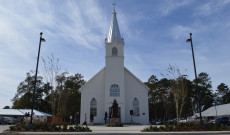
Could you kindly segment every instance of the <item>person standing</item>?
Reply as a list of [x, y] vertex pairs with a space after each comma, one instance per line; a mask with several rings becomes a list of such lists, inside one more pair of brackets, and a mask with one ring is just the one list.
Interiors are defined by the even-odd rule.
[[27, 117], [30, 117], [30, 112], [28, 112], [27, 115]]
[[106, 124], [108, 116], [106, 111], [104, 116], [105, 124]]
[[80, 118], [79, 113], [78, 111], [75, 115], [75, 125], [78, 126], [79, 122], [79, 116]]
[[112, 115], [110, 111], [109, 116], [109, 120], [108, 118], [109, 122], [110, 124], [111, 115]]
[[90, 120], [91, 126], [93, 126], [94, 118], [94, 116], [92, 112], [90, 115]]
[[87, 128], [87, 119], [86, 112], [84, 116], [84, 121], [82, 125], [82, 126], [85, 125], [86, 125]]

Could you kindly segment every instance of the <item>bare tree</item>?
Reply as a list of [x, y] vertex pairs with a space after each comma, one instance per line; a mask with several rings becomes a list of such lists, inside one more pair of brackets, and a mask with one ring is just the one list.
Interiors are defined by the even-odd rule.
[[[56, 108], [58, 105], [57, 106], [58, 101], [57, 103], [58, 97], [58, 92], [56, 90], [57, 85], [56, 80], [56, 75], [57, 77], [60, 73], [61, 69], [59, 65], [59, 60], [58, 58], [54, 58], [53, 54], [52, 53], [51, 57], [47, 57], [47, 60], [46, 60], [43, 58], [42, 57], [43, 63], [44, 77], [47, 83], [49, 83], [51, 86], [52, 87], [49, 95], [50, 95], [49, 101], [51, 106], [52, 114], [54, 117], [56, 114]], [[53, 121], [52, 122], [53, 124]]]
[[171, 88], [174, 96], [174, 100], [176, 109], [177, 117], [177, 124], [179, 124], [180, 118], [187, 95], [187, 88], [186, 81], [184, 77], [184, 75], [182, 75], [179, 68], [178, 67], [169, 65], [168, 72], [169, 73], [168, 75], [170, 79]]
[[66, 111], [66, 106], [68, 98], [68, 90], [65, 90], [64, 85], [64, 84], [66, 80], [66, 74], [68, 74], [68, 72], [65, 72], [61, 73], [62, 74], [56, 76], [56, 80], [57, 84], [56, 90], [59, 94], [58, 104], [57, 113], [59, 115], [63, 117], [65, 115]]

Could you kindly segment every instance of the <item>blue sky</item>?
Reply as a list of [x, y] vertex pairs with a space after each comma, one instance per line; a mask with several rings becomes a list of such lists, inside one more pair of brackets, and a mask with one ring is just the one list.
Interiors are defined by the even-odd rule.
[[[165, 74], [169, 64], [178, 66], [181, 70], [182, 74], [187, 74], [190, 80], [194, 79], [192, 57], [190, 44], [186, 44], [186, 39], [189, 38], [189, 33], [193, 32], [193, 41], [198, 74], [199, 72], [207, 72], [210, 76], [213, 83], [213, 91], [222, 81], [230, 87], [230, 61], [230, 44], [230, 0], [143, 0], [74, 0], [58, 1], [44, 0], [22, 0], [18, 1], [12, 0], [0, 0], [0, 100], [0, 108], [13, 105], [10, 100], [14, 97], [19, 83], [25, 79], [26, 73], [31, 70], [35, 70], [37, 53], [39, 40], [39, 34], [42, 30], [46, 42], [42, 44], [41, 53], [41, 57], [45, 58], [54, 55], [54, 57], [59, 58], [62, 71], [69, 71], [70, 74], [81, 73], [87, 81], [98, 72], [105, 64], [105, 56], [104, 39], [108, 33], [113, 9], [112, 3], [116, 1], [116, 8], [119, 27], [125, 41], [125, 66], [141, 80], [144, 82], [152, 75], [162, 78], [161, 73]], [[39, 69], [40, 75], [43, 75], [42, 62], [40, 62]]]

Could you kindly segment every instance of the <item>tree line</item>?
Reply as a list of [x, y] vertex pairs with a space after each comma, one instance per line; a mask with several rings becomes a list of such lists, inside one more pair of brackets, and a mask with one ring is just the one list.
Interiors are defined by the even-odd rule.
[[[56, 80], [57, 85], [55, 89], [51, 86], [49, 82], [45, 83], [43, 77], [38, 75], [37, 79], [36, 88], [35, 94], [34, 109], [51, 114], [55, 116], [59, 116], [62, 117], [65, 122], [65, 119], [69, 119], [69, 116], [73, 116], [78, 110], [79, 113], [80, 109], [81, 96], [78, 90], [85, 82], [82, 75], [80, 74], [68, 75], [68, 72], [64, 72], [59, 75], [55, 77], [55, 82]], [[17, 91], [15, 95], [12, 100], [13, 104], [12, 109], [31, 109], [32, 105], [32, 95], [34, 82], [35, 78], [30, 71], [26, 75], [26, 79], [19, 84], [17, 88]]]
[[[196, 90], [195, 79], [191, 81], [181, 74], [177, 74], [176, 78], [164, 77], [159, 79], [154, 75], [151, 76], [145, 84], [149, 87], [149, 112], [150, 121], [163, 120], [167, 120], [177, 118], [177, 113], [181, 117], [186, 118], [192, 116], [196, 113], [198, 113], [198, 108], [197, 104], [198, 100]], [[230, 103], [230, 89], [226, 84], [222, 83], [217, 86], [217, 89], [213, 89], [212, 86], [211, 78], [208, 73], [202, 72], [198, 74], [198, 88], [200, 91], [200, 99], [201, 111], [205, 110], [212, 106], [217, 105]], [[178, 99], [178, 106], [176, 105], [177, 103], [175, 100], [178, 96], [182, 99]], [[175, 89], [183, 90], [175, 94]], [[183, 85], [180, 84], [183, 83]]]
[[[54, 57], [52, 53], [51, 57], [47, 57], [47, 59], [42, 58], [43, 66], [43, 76], [37, 76], [37, 80], [35, 94], [34, 109], [51, 114], [54, 116], [60, 116], [64, 122], [70, 119], [70, 116], [74, 116], [75, 112], [80, 112], [81, 99], [81, 95], [79, 90], [85, 83], [84, 77], [79, 73], [70, 76], [68, 72], [62, 72], [61, 68], [59, 64], [59, 59]], [[17, 92], [12, 100], [13, 104], [12, 108], [15, 109], [26, 109], [26, 108], [30, 109], [32, 106], [32, 100], [33, 88], [35, 83], [35, 79], [34, 72], [31, 71], [26, 74], [26, 79], [19, 84], [17, 88]]]

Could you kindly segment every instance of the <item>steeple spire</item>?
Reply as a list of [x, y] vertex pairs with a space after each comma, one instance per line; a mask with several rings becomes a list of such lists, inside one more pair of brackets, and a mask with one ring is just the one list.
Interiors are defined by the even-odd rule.
[[115, 10], [116, 3], [111, 4], [114, 6], [114, 12]]
[[125, 40], [121, 37], [119, 28], [117, 20], [116, 15], [117, 14], [115, 10], [115, 5], [117, 4], [113, 3], [112, 5], [114, 6], [114, 9], [112, 13], [112, 18], [110, 26], [109, 33], [106, 39], [105, 40], [106, 43], [111, 43], [115, 41], [119, 43], [125, 42], [123, 41]]

